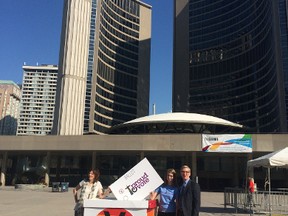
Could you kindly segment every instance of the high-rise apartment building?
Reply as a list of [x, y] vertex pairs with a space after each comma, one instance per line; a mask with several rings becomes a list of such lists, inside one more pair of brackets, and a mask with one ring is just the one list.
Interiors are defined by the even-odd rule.
[[53, 133], [63, 135], [74, 134], [81, 134], [85, 132], [103, 134], [112, 126], [142, 116], [148, 115], [149, 109], [150, 67], [151, 13], [151, 6], [136, 0], [86, 0], [82, 1], [70, 0], [65, 0], [59, 68], [59, 79], [60, 89], [56, 104], [55, 122]]
[[57, 82], [58, 67], [54, 65], [28, 66], [22, 66], [23, 72], [22, 95], [20, 106], [20, 114], [18, 122], [17, 135], [45, 135], [50, 134], [53, 125], [55, 102]]
[[12, 81], [10, 81], [0, 80], [0, 135], [16, 135], [17, 129], [17, 121], [19, 114], [19, 108], [21, 92], [20, 87]]
[[[173, 74], [173, 112], [181, 111], [208, 114], [226, 119], [250, 127], [253, 132], [283, 132], [287, 130], [284, 83], [284, 77], [283, 56], [281, 52], [286, 52], [287, 58], [287, 48], [283, 49], [286, 42], [282, 40], [282, 51], [280, 33], [287, 36], [287, 25], [280, 25], [279, 13], [287, 12], [287, 1], [252, 0], [217, 0], [213, 1], [207, 0], [202, 1], [196, 0], [175, 0], [174, 23], [174, 51]], [[286, 4], [286, 8], [278, 8], [281, 2]], [[287, 24], [287, 16], [283, 21]], [[286, 30], [281, 32], [280, 27]]]

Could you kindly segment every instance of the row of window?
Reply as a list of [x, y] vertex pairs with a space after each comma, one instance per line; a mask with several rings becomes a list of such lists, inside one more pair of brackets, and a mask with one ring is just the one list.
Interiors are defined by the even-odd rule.
[[[101, 113], [101, 114], [106, 116], [108, 117], [107, 119], [102, 117], [102, 122], [98, 120], [98, 122], [99, 122], [106, 125], [113, 126], [111, 121], [110, 118], [115, 119], [121, 122], [126, 122], [128, 121], [136, 118], [136, 116], [132, 114], [126, 113], [122, 113], [115, 111], [110, 111], [96, 104], [95, 105], [95, 112]], [[99, 115], [95, 114], [98, 117], [96, 117], [96, 122], [99, 116], [100, 117]]]
[[[108, 30], [105, 26], [100, 23], [100, 33], [104, 33], [102, 34], [108, 39], [115, 44], [116, 44], [126, 49], [131, 51], [132, 52], [138, 53], [138, 51], [139, 41], [137, 40], [131, 39], [133, 38], [128, 37], [124, 38], [127, 40], [124, 40], [119, 37], [117, 39], [117, 35], [113, 34], [114, 33]], [[125, 35], [123, 36], [125, 37]]]
[[[139, 41], [127, 35], [123, 34], [119, 31], [117, 31], [109, 25], [104, 21], [103, 20], [101, 16], [100, 19], [102, 19], [100, 23], [100, 30], [108, 39], [117, 44], [119, 43], [119, 41], [123, 43], [129, 43], [129, 46], [126, 47], [128, 47], [133, 46], [135, 43], [138, 47]], [[131, 48], [133, 49], [133, 47]], [[135, 50], [131, 50], [133, 51]]]
[[104, 106], [113, 110], [113, 111], [117, 111], [125, 113], [133, 114], [136, 115], [137, 113], [137, 108], [135, 107], [130, 107], [126, 105], [128, 104], [119, 104], [116, 102], [111, 102], [106, 100], [99, 96], [97, 97], [96, 98], [96, 102]]
[[98, 76], [97, 79], [97, 83], [103, 88], [108, 90], [109, 91], [113, 92], [114, 94], [118, 94], [123, 96], [133, 98], [137, 98], [137, 92], [132, 89], [125, 89], [118, 86], [114, 86], [109, 84], [109, 83], [106, 82]]
[[[138, 18], [138, 23], [132, 22], [131, 20], [129, 21], [126, 19], [120, 16], [116, 12], [113, 8], [114, 8], [112, 3], [109, 1], [107, 5], [107, 3], [103, 3], [102, 6], [105, 10], [105, 11], [109, 11], [110, 16], [114, 18], [113, 19], [117, 21], [125, 26], [126, 26], [134, 30], [139, 31], [139, 20]], [[111, 6], [113, 7], [112, 9]]]
[[[138, 69], [136, 68], [132, 68], [127, 65], [121, 64], [123, 63], [116, 61], [118, 62], [116, 62], [109, 58], [100, 51], [102, 50], [99, 50], [99, 54], [98, 54], [100, 59], [104, 62], [117, 70], [122, 71], [124, 71], [126, 74], [137, 75], [138, 71]], [[99, 59], [98, 63], [100, 61]], [[125, 87], [125, 84], [124, 85]]]
[[22, 100], [27, 100], [31, 99], [29, 100], [35, 99], [42, 100], [49, 99], [54, 100], [55, 98], [55, 92], [48, 92], [48, 94], [34, 94], [30, 95], [32, 94], [26, 94], [28, 95], [24, 94], [22, 96]]
[[134, 0], [124, 0], [126, 1], [120, 0], [115, 0], [109, 1], [111, 0], [105, 0], [106, 4], [108, 4], [111, 9], [121, 16], [127, 19], [133, 21], [131, 22], [139, 23], [139, 18], [138, 18], [140, 13], [139, 8], [139, 4]]
[[219, 76], [227, 74], [233, 75], [237, 73], [242, 70], [248, 70], [253, 65], [253, 72], [260, 71], [270, 61], [270, 67], [275, 63], [275, 59], [274, 50], [270, 47], [265, 48], [264, 41], [263, 44], [256, 47], [248, 52], [234, 58], [227, 60], [223, 61], [218, 61], [216, 65], [214, 64], [191, 65], [190, 69], [190, 73], [191, 79], [199, 79], [204, 78], [208, 76]]
[[[138, 68], [138, 59], [134, 60], [129, 58], [129, 56], [125, 56], [121, 55], [115, 49], [115, 52], [113, 52], [105, 47], [103, 43], [99, 43], [99, 47], [101, 51], [111, 58], [124, 64], [131, 67]], [[133, 55], [129, 54], [133, 57], [137, 55]]]
[[122, 42], [113, 38], [115, 39], [112, 43], [111, 40], [106, 38], [107, 37], [109, 37], [109, 35], [105, 35], [102, 33], [100, 33], [99, 37], [100, 41], [100, 45], [102, 43], [107, 47], [110, 49], [123, 56], [125, 56], [136, 61], [138, 60], [138, 47], [133, 46], [128, 43]]
[[40, 87], [36, 85], [34, 86], [29, 86], [31, 87], [27, 86], [29, 87], [25, 86], [25, 88], [23, 85], [23, 89], [22, 94], [25, 94], [26, 92], [33, 91], [35, 90], [36, 92], [34, 93], [46, 93], [51, 95], [51, 93], [57, 94], [56, 93], [56, 89], [57, 89], [56, 85], [55, 87]]
[[41, 100], [46, 99], [53, 99], [54, 101], [55, 97], [55, 92], [51, 92], [47, 95], [49, 96], [45, 96], [31, 95], [22, 95], [22, 100], [25, 100], [26, 98], [29, 99], [41, 99], [39, 100], [43, 99]]
[[48, 127], [42, 127], [44, 126], [40, 127], [42, 126], [37, 127], [27, 126], [28, 127], [20, 126], [17, 129], [17, 134], [28, 134], [29, 132], [33, 134], [43, 134], [43, 132], [47, 132], [46, 133], [51, 131], [52, 128], [50, 127], [52, 126]]
[[39, 79], [43, 78], [41, 79], [45, 78], [46, 79], [48, 77], [57, 77], [57, 75], [58, 71], [41, 71], [43, 70], [39, 71], [36, 70], [32, 71], [34, 70], [30, 70], [28, 71], [24, 71], [24, 76], [25, 78], [29, 78], [38, 77]]
[[105, 91], [101, 88], [100, 87], [96, 87], [96, 94], [97, 92], [95, 100], [97, 100], [97, 94], [101, 95], [103, 97], [118, 103], [125, 104], [129, 106], [134, 106], [135, 108], [137, 104], [136, 99], [132, 99], [126, 98], [122, 96], [109, 93], [110, 92]]
[[117, 22], [112, 18], [109, 16], [113, 15], [113, 12], [105, 10], [105, 8], [104, 6], [101, 10], [101, 14], [103, 18], [103, 22], [105, 19], [105, 22], [110, 24], [111, 26], [112, 27], [130, 36], [135, 38], [139, 38], [139, 34], [138, 31], [133, 30], [128, 28], [123, 24], [121, 22], [121, 24]]
[[44, 114], [33, 115], [29, 114], [25, 115], [22, 114], [20, 115], [22, 119], [23, 118], [22, 120], [26, 118], [29, 118], [29, 121], [34, 121], [49, 122], [53, 122], [53, 118], [50, 117], [52, 116], [47, 114], [46, 116], [45, 112], [41, 112]]
[[[199, 32], [195, 31], [195, 25], [191, 20], [190, 27], [190, 43], [197, 45], [198, 48], [195, 47], [196, 50], [203, 46], [208, 47], [219, 46], [219, 44], [225, 45], [227, 42], [231, 43], [231, 41], [239, 39], [243, 35], [248, 34], [253, 35], [264, 35], [259, 32], [267, 32], [270, 27], [268, 20], [270, 18], [271, 20], [271, 11], [267, 11], [263, 10], [259, 14], [257, 18], [253, 19], [247, 16], [243, 17], [243, 19], [236, 20], [230, 19], [223, 26], [213, 25], [207, 29], [201, 28]], [[255, 40], [253, 41], [256, 43], [259, 41]], [[201, 26], [204, 25], [203, 23], [201, 23]], [[267, 7], [266, 10], [270, 10]], [[252, 23], [251, 20], [252, 19]]]

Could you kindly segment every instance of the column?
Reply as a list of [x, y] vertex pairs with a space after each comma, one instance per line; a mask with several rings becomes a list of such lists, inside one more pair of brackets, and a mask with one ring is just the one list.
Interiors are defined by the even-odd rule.
[[195, 179], [196, 182], [198, 182], [197, 169], [197, 154], [196, 152], [192, 152], [192, 160], [191, 158], [192, 165], [191, 170], [192, 174], [192, 178]]
[[234, 166], [233, 173], [233, 184], [236, 188], [237, 187], [239, 186], [239, 182], [238, 167], [238, 157], [236, 156], [237, 157], [233, 157], [233, 168]]
[[[252, 167], [248, 168], [247, 166], [246, 164], [246, 166], [247, 168], [245, 168], [249, 170], [247, 170], [248, 178], [249, 176], [254, 178], [254, 168]], [[247, 161], [252, 160], [252, 153], [248, 153], [247, 156]]]
[[96, 169], [97, 165], [96, 167], [97, 159], [96, 161], [97, 157], [97, 152], [93, 151], [92, 154], [92, 166], [91, 166], [93, 170]]
[[141, 152], [140, 153], [140, 161], [144, 159], [145, 155], [143, 151]]
[[50, 163], [51, 153], [49, 152], [47, 152], [46, 159], [46, 170], [45, 174], [44, 179], [46, 185], [49, 186], [50, 180], [50, 175], [49, 177], [50, 171]]
[[2, 161], [1, 172], [0, 180], [1, 186], [5, 186], [5, 179], [7, 166], [7, 162], [8, 152], [4, 152], [3, 155]]

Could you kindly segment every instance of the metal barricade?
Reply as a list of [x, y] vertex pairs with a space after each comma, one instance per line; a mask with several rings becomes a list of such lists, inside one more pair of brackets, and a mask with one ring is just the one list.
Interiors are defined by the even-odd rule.
[[246, 211], [250, 211], [252, 213], [263, 213], [284, 214], [288, 214], [288, 191], [270, 191], [270, 195], [268, 191], [258, 191], [250, 195], [246, 193], [244, 189], [236, 188], [225, 188], [224, 193], [224, 206], [226, 209], [227, 205], [235, 207], [236, 214], [239, 209]]

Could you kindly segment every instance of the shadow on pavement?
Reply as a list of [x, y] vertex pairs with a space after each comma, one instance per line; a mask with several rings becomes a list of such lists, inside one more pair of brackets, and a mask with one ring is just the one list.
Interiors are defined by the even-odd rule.
[[[201, 207], [200, 210], [200, 212], [209, 213], [216, 213], [231, 214], [236, 214], [236, 210], [233, 208], [228, 208], [224, 209], [226, 208], [212, 207]], [[240, 214], [245, 214], [249, 215], [249, 213], [242, 210], [237, 210], [237, 213]]]

